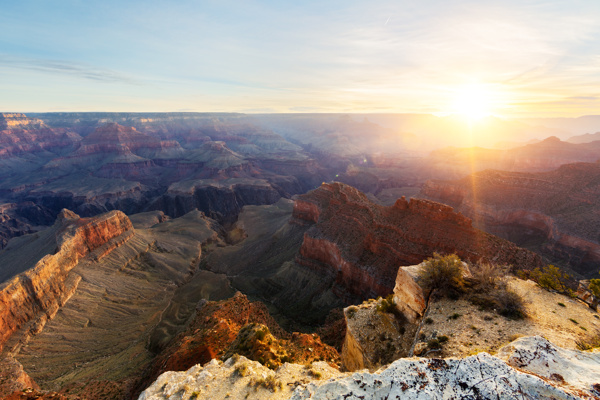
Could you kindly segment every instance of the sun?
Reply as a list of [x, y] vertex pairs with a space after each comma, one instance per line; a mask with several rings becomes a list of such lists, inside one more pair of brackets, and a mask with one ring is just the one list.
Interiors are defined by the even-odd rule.
[[456, 89], [453, 107], [455, 112], [465, 117], [470, 121], [476, 121], [492, 114], [491, 111], [491, 94], [481, 85], [473, 85], [465, 86], [457, 90]]

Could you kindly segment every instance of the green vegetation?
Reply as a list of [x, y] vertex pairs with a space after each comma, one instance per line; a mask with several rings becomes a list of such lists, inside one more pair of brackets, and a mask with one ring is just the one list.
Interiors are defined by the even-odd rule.
[[576, 319], [570, 318], [568, 319], [573, 323], [577, 325], [579, 324], [578, 321], [574, 320]]
[[455, 320], [462, 316], [462, 315], [458, 313], [454, 313], [448, 317], [448, 320]]
[[599, 298], [600, 298], [600, 279], [591, 279], [590, 281], [589, 288], [593, 295]]
[[566, 307], [566, 305], [564, 303], [560, 302], [557, 303], [557, 304], [562, 307]]
[[428, 317], [425, 319], [425, 323], [428, 324], [433, 324], [434, 320], [432, 318]]
[[433, 290], [438, 294], [453, 299], [457, 299], [464, 291], [465, 283], [462, 271], [463, 267], [461, 261], [457, 255], [454, 254], [443, 256], [434, 252], [434, 256], [426, 260], [423, 267], [419, 273], [419, 283], [426, 289]]
[[236, 365], [235, 370], [235, 372], [239, 375], [243, 377], [247, 375], [248, 373], [248, 364], [244, 362], [245, 363], [243, 363]]
[[572, 278], [567, 274], [563, 272], [556, 266], [550, 264], [543, 268], [544, 269], [537, 268], [532, 271], [521, 270], [518, 275], [521, 279], [530, 279], [536, 282], [541, 287], [550, 291], [554, 291], [565, 294], [571, 294], [572, 292], [568, 286], [569, 282]]
[[386, 313], [390, 313], [399, 318], [403, 318], [403, 315], [397, 307], [395, 303], [393, 298], [393, 294], [391, 294], [380, 300], [376, 308], [377, 312]]
[[600, 334], [598, 334], [593, 337], [589, 338], [586, 340], [582, 339], [577, 341], [576, 344], [578, 349], [584, 351], [591, 350], [596, 348], [600, 348]]

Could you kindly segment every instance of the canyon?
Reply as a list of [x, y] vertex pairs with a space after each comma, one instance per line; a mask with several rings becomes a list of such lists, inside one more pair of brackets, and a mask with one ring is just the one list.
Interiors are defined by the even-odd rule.
[[[600, 147], [588, 136], [565, 142], [556, 137], [483, 149], [428, 145], [422, 134], [429, 119], [416, 116], [279, 115], [220, 113], [62, 113], [30, 114], [0, 113], [0, 396], [11, 398], [116, 399], [171, 397], [326, 398], [333, 396], [375, 396], [381, 391], [418, 397], [417, 386], [428, 395], [441, 390], [457, 396], [484, 390], [475, 384], [462, 385], [447, 372], [463, 366], [467, 377], [478, 369], [503, 370], [508, 396], [515, 384], [523, 385], [534, 395], [598, 397], [592, 377], [583, 383], [568, 376], [556, 383], [537, 369], [529, 373], [513, 353], [530, 351], [543, 358], [560, 353], [566, 358], [586, 358], [586, 353], [570, 353], [538, 338], [514, 342], [508, 333], [542, 335], [567, 350], [592, 341], [600, 328], [593, 306], [598, 302], [583, 283], [579, 294], [587, 303], [544, 291], [534, 283], [503, 276], [502, 284], [527, 301], [528, 319], [515, 322], [462, 299], [446, 300], [419, 286], [421, 262], [437, 254], [454, 254], [465, 261], [464, 271], [485, 263], [506, 271], [533, 270], [553, 261], [580, 277], [596, 277], [599, 258], [597, 208]], [[500, 128], [522, 133], [529, 127], [499, 122]], [[428, 343], [446, 335], [443, 349], [431, 349]], [[489, 353], [470, 356], [478, 339]], [[461, 128], [457, 122], [445, 118], [450, 130]], [[422, 372], [417, 382], [411, 377], [417, 369]], [[353, 378], [341, 371], [360, 371]], [[542, 312], [542, 304], [555, 313]]]

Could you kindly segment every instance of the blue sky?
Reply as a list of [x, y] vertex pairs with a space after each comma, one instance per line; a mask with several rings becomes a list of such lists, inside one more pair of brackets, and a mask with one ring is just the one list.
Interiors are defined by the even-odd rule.
[[509, 116], [575, 116], [600, 112], [600, 1], [310, 1], [300, 2], [268, 1], [89, 1], [3, 1], [0, 14], [0, 111], [211, 111], [278, 112], [316, 111], [327, 112], [452, 112], [455, 100], [467, 86], [477, 85], [492, 113]]

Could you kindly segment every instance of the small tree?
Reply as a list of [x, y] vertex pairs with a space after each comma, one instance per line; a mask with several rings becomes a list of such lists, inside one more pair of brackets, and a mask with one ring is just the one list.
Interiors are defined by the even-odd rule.
[[531, 278], [541, 287], [548, 290], [553, 290], [559, 292], [564, 293], [568, 292], [568, 288], [567, 283], [570, 276], [562, 272], [559, 268], [551, 264], [546, 266], [543, 270], [536, 268], [531, 274]]
[[595, 297], [600, 298], [600, 279], [591, 279], [590, 281], [589, 288], [592, 293]]
[[456, 299], [464, 290], [464, 283], [462, 268], [462, 263], [459, 257], [455, 254], [443, 256], [434, 252], [434, 256], [426, 260], [422, 268], [419, 272], [419, 282], [424, 289], [436, 290], [438, 294]]

